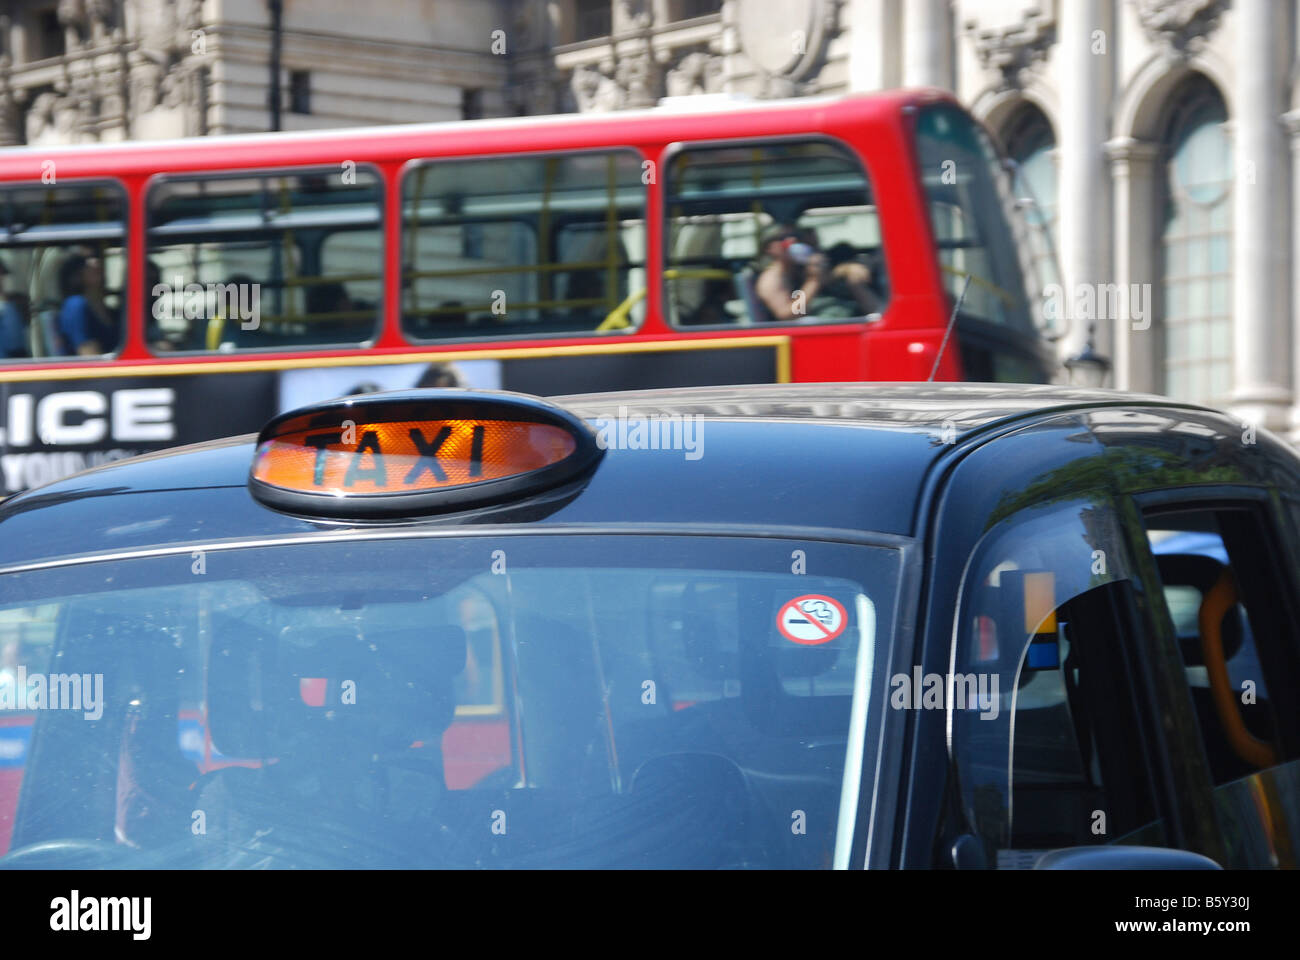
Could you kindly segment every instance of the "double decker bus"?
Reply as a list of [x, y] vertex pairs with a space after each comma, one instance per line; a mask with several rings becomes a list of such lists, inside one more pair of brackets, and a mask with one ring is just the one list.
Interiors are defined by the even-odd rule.
[[1053, 364], [1035, 312], [1033, 271], [997, 154], [983, 130], [951, 97], [938, 91], [900, 91], [867, 96], [668, 107], [599, 116], [579, 115], [0, 151], [0, 495], [19, 491], [109, 460], [258, 428], [275, 412], [340, 394], [448, 383], [550, 394], [613, 389], [787, 381], [956, 380], [1047, 381]]

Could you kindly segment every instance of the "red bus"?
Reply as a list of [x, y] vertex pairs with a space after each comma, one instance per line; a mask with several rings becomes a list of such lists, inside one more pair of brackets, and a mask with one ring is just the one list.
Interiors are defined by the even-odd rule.
[[[545, 394], [606, 389], [774, 381], [946, 380], [1047, 381], [1053, 365], [1034, 313], [1038, 299], [998, 156], [985, 133], [952, 98], [935, 90], [841, 98], [718, 104], [702, 97], [689, 109], [475, 121], [415, 126], [0, 150], [0, 496], [100, 463], [177, 444], [254, 430], [281, 410], [336, 394], [451, 382]], [[948, 347], [941, 351], [957, 289], [965, 290]]]

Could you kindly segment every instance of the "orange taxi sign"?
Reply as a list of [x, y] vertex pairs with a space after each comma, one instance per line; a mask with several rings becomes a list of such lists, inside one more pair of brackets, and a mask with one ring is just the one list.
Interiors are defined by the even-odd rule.
[[417, 513], [424, 508], [453, 508], [525, 495], [563, 481], [590, 466], [600, 455], [589, 427], [568, 412], [530, 398], [462, 391], [431, 391], [427, 393], [374, 394], [329, 403], [284, 415], [270, 422], [259, 437], [250, 476], [252, 492], [269, 505], [298, 512], [340, 515], [380, 511], [388, 514]]

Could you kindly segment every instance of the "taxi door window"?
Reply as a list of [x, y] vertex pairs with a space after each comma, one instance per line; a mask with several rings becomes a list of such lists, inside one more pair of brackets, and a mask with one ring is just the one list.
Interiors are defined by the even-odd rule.
[[1115, 516], [1107, 505], [1077, 501], [1022, 511], [991, 530], [976, 549], [963, 590], [949, 705], [962, 813], [968, 828], [984, 842], [988, 861], [1004, 868], [1028, 867], [1046, 849], [1111, 842], [1147, 825], [1143, 843], [1163, 845], [1163, 832], [1157, 820], [1130, 656], [1133, 623], [1132, 584]]
[[1226, 504], [1202, 509], [1170, 508], [1148, 511], [1144, 521], [1162, 588], [1163, 608], [1176, 635], [1197, 720], [1199, 738], [1214, 786], [1214, 802], [1229, 867], [1294, 866], [1300, 863], [1300, 822], [1285, 813], [1300, 801], [1300, 720], [1297, 716], [1298, 636], [1293, 587], [1286, 576], [1278, 539], [1262, 505]]

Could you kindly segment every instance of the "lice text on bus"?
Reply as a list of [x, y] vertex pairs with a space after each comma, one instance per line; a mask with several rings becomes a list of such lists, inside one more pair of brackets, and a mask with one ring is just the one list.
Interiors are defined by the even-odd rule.
[[91, 390], [82, 390], [51, 393], [39, 398], [25, 392], [9, 396], [3, 425], [0, 429], [0, 443], [10, 448], [86, 444], [95, 444], [107, 439], [117, 442], [171, 441], [176, 436], [173, 415], [174, 391], [169, 388], [117, 389], [107, 393]]

